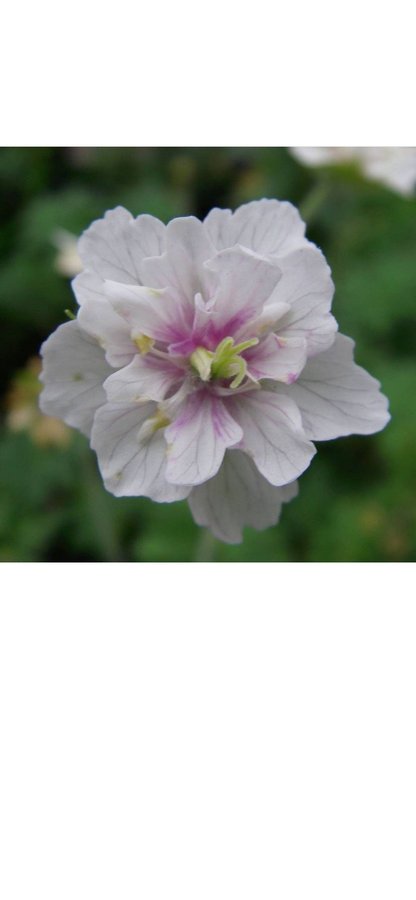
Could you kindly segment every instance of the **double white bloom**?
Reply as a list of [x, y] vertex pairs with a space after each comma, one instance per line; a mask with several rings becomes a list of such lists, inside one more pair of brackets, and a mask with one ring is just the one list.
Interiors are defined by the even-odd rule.
[[78, 248], [85, 270], [74, 279], [73, 288], [80, 307], [77, 319], [60, 326], [43, 346], [41, 409], [90, 435], [106, 488], [117, 496], [147, 496], [161, 503], [187, 498], [197, 524], [207, 525], [223, 541], [239, 542], [244, 524], [261, 529], [276, 523], [282, 504], [297, 494], [296, 478], [308, 467], [316, 451], [312, 440], [325, 440], [352, 433], [369, 434], [379, 430], [388, 422], [387, 401], [379, 392], [379, 383], [353, 362], [353, 341], [339, 334], [330, 309], [334, 286], [323, 254], [304, 237], [305, 225], [291, 203], [265, 200], [245, 204], [236, 211], [213, 209], [203, 223], [192, 217], [174, 219], [166, 226], [148, 214], [134, 218], [120, 207], [93, 224], [81, 237]]

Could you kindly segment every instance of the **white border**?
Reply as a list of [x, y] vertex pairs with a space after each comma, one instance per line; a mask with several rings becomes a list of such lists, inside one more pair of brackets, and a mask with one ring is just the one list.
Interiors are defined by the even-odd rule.
[[1, 846], [0, 894], [9, 900], [138, 899], [261, 900], [318, 898], [322, 900], [414, 900], [416, 885], [414, 861], [416, 781], [416, 738], [414, 709], [416, 676], [414, 591], [412, 565], [271, 564], [17, 565], [2, 565], [3, 599], [0, 605], [1, 787]]
[[135, 7], [123, 1], [115, 7], [71, 0], [58, 18], [52, 0], [39, 0], [38, 4], [10, 7], [0, 66], [3, 87], [0, 144], [62, 146], [275, 146], [414, 145], [414, 32], [409, 3], [397, 0], [393, 8], [355, 0], [344, 6], [323, 2], [272, 5], [262, 0], [253, 8], [225, 0], [216, 0], [199, 9], [188, 0]]

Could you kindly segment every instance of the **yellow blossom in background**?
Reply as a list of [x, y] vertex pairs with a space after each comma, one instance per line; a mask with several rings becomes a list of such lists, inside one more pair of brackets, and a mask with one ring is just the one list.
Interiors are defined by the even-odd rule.
[[38, 397], [41, 386], [38, 379], [41, 368], [41, 362], [38, 357], [34, 357], [29, 360], [24, 369], [17, 372], [12, 382], [11, 387], [6, 397], [6, 425], [13, 432], [27, 432], [34, 443], [40, 446], [67, 446], [71, 440], [71, 431], [61, 420], [42, 414], [38, 406]]

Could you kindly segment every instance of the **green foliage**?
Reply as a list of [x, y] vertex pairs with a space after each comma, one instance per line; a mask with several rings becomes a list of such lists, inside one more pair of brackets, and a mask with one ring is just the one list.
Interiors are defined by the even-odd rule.
[[[0, 319], [3, 337], [0, 370], [3, 424], [0, 431], [0, 561], [87, 561], [180, 562], [211, 560], [220, 562], [331, 561], [414, 561], [416, 557], [416, 418], [414, 397], [416, 385], [416, 200], [404, 198], [374, 183], [366, 182], [354, 168], [305, 170], [283, 148], [8, 148], [0, 151]], [[320, 444], [312, 465], [301, 479], [299, 497], [283, 508], [280, 524], [262, 533], [247, 528], [242, 545], [229, 546], [210, 538], [195, 525], [186, 503], [157, 504], [142, 498], [117, 499], [105, 492], [87, 441], [75, 432], [61, 433], [42, 420], [36, 406], [36, 376], [25, 365], [38, 354], [41, 342], [65, 317], [64, 310], [76, 308], [68, 280], [55, 270], [54, 232], [60, 228], [78, 234], [107, 209], [121, 203], [134, 213], [149, 212], [166, 221], [177, 215], [205, 215], [212, 206], [231, 206], [264, 196], [276, 196], [300, 205], [308, 222], [308, 236], [321, 246], [333, 270], [336, 289], [334, 309], [341, 330], [355, 338], [357, 361], [379, 378], [391, 403], [392, 421], [381, 434], [363, 438], [351, 437]]]

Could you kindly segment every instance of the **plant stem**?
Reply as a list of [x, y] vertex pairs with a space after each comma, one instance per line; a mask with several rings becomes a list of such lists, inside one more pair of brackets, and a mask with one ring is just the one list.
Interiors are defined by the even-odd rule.
[[308, 225], [315, 220], [318, 214], [325, 202], [329, 193], [330, 185], [326, 179], [315, 184], [299, 206], [299, 210], [302, 218]]
[[202, 528], [196, 544], [195, 557], [194, 562], [214, 562], [216, 540], [208, 528]]
[[88, 447], [83, 459], [84, 487], [92, 526], [97, 544], [100, 549], [103, 560], [107, 562], [123, 562], [123, 554], [117, 532], [106, 501], [105, 493], [94, 464], [91, 452]]

